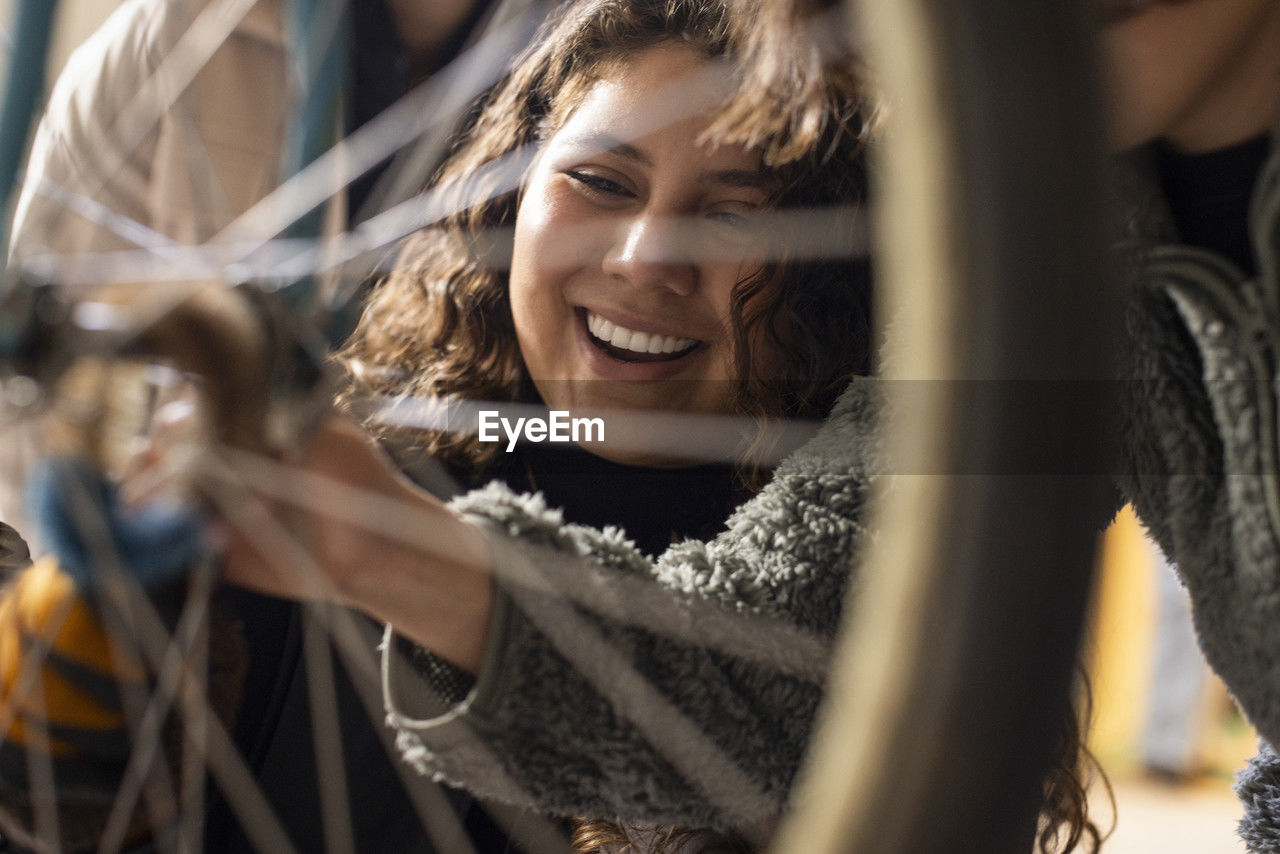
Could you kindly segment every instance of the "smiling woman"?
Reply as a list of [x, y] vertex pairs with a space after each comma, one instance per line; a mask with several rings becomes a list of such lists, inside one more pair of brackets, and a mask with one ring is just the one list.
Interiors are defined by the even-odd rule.
[[[369, 395], [451, 397], [625, 411], [819, 417], [828, 414], [842, 386], [871, 369], [870, 270], [848, 212], [867, 201], [864, 153], [868, 99], [854, 59], [825, 62], [807, 32], [794, 35], [811, 71], [794, 82], [807, 96], [735, 113], [750, 6], [707, 0], [589, 0], [571, 5], [484, 105], [474, 129], [442, 171], [438, 185], [460, 212], [407, 245], [397, 270], [376, 288], [355, 337], [341, 355], [352, 381], [343, 398], [354, 406]], [[593, 444], [563, 457], [527, 444], [506, 455], [467, 436], [368, 425], [391, 445], [443, 460], [468, 486], [501, 480], [453, 502], [453, 509], [485, 532], [495, 585], [487, 638], [465, 659], [453, 657], [456, 608], [431, 625], [440, 595], [411, 610], [356, 594], [353, 601], [392, 624], [384, 667], [387, 701], [408, 757], [420, 770], [479, 787], [486, 794], [562, 813], [766, 831], [783, 808], [821, 691], [819, 684], [774, 663], [785, 647], [766, 640], [768, 664], [753, 656], [760, 620], [829, 639], [834, 633], [851, 558], [860, 546], [875, 408], [857, 384], [840, 399], [824, 436], [793, 457], [751, 501], [731, 466], [688, 466], [670, 458]], [[1041, 844], [1089, 837], [1076, 770], [1080, 736], [1068, 708]], [[797, 212], [832, 212], [843, 226], [819, 252], [801, 253]], [[443, 706], [425, 690], [458, 663], [478, 676], [469, 693], [453, 694]], [[728, 644], [711, 640], [726, 613], [752, 625]], [[496, 752], [509, 782], [480, 773]], [[500, 180], [512, 162], [525, 164], [516, 189]], [[363, 565], [346, 574], [363, 591]], [[514, 229], [509, 253], [500, 240]]]

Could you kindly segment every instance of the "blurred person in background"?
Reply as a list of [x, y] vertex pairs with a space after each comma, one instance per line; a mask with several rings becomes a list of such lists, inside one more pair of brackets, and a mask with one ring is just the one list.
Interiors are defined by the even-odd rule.
[[[52, 91], [30, 151], [11, 231], [10, 265], [17, 267], [37, 258], [55, 279], [71, 279], [103, 262], [85, 254], [198, 245], [212, 239], [281, 184], [286, 124], [291, 104], [289, 25], [286, 0], [257, 0], [204, 61], [190, 43], [174, 51], [202, 14], [213, 8], [206, 0], [124, 0], [101, 28], [70, 56]], [[350, 4], [350, 60], [341, 134], [354, 132], [448, 64], [488, 32], [517, 18], [532, 5], [531, 0], [363, 0]], [[408, 169], [417, 139], [395, 149], [346, 188], [335, 187], [327, 209], [327, 231], [351, 225], [380, 211], [397, 176], [393, 161]], [[22, 504], [23, 460], [37, 452], [29, 438], [15, 435], [0, 455], [0, 519], [29, 537]], [[198, 64], [190, 81], [166, 104], [170, 86], [156, 84], [161, 75], [182, 80], [181, 63], [165, 62], [195, 56]], [[437, 145], [434, 161], [412, 164], [420, 174], [414, 186], [421, 188], [449, 147]], [[442, 111], [443, 138], [466, 119], [462, 111]]]
[[[1270, 745], [1280, 742], [1280, 470], [1277, 466], [1276, 366], [1280, 364], [1280, 161], [1275, 152], [1275, 132], [1280, 106], [1280, 4], [1272, 0], [1100, 0], [1087, 8], [1098, 20], [1111, 141], [1118, 153], [1115, 186], [1121, 214], [1116, 244], [1128, 280], [1126, 318], [1128, 367], [1135, 382], [1126, 383], [1125, 463], [1116, 480], [1158, 543], [1176, 566], [1189, 592], [1200, 646], [1266, 744], [1237, 786], [1247, 811], [1241, 833], [1255, 852], [1280, 852], [1280, 763]], [[762, 91], [786, 73], [786, 43], [762, 30]], [[770, 7], [783, 16], [836, 5], [832, 0], [775, 0]]]
[[1117, 183], [1124, 203], [1121, 247], [1136, 281], [1127, 318], [1137, 379], [1127, 438], [1130, 464], [1121, 481], [1144, 522], [1175, 566], [1190, 595], [1197, 635], [1206, 657], [1266, 742], [1236, 786], [1246, 809], [1240, 833], [1253, 852], [1280, 851], [1280, 763], [1271, 747], [1280, 737], [1280, 522], [1277, 514], [1275, 436], [1276, 388], [1280, 239], [1275, 127], [1280, 113], [1280, 4], [1270, 0], [1104, 0], [1102, 38], [1113, 139], [1125, 154]]
[[[211, 239], [279, 185], [290, 104], [290, 34], [284, 0], [261, 0], [251, 5], [169, 105], [161, 102], [169, 87], [154, 87], [157, 74], [175, 72], [167, 64], [200, 53], [181, 41], [201, 15], [217, 5], [200, 0], [125, 0], [95, 34], [72, 54], [54, 86], [33, 141], [12, 230], [11, 265], [42, 257], [69, 279], [98, 263], [85, 254], [198, 245]], [[321, 850], [320, 806], [315, 788], [297, 782], [316, 779], [312, 730], [305, 710], [307, 685], [299, 663], [302, 635], [296, 605], [231, 589], [222, 593], [235, 620], [253, 648], [274, 653], [249, 660], [249, 679], [264, 701], [238, 716], [236, 736], [271, 803], [302, 850]], [[354, 132], [455, 59], [465, 49], [531, 5], [523, 0], [360, 0], [350, 5], [350, 67], [341, 134]], [[372, 719], [340, 657], [335, 657], [335, 696], [342, 727], [344, 757], [363, 784], [350, 789], [358, 850], [432, 852], [433, 846], [393, 764], [381, 720]], [[38, 554], [46, 549], [25, 519], [21, 498], [27, 461], [38, 453], [36, 441], [17, 435], [1, 449], [0, 525], [0, 568], [12, 573], [30, 563], [25, 536]], [[378, 184], [396, 177], [391, 161], [411, 156], [416, 140], [402, 146], [329, 201], [327, 227], [331, 233], [376, 213], [385, 193]], [[507, 851], [511, 844], [484, 810], [457, 789], [443, 788], [446, 808], [458, 816], [477, 851]], [[211, 850], [235, 850], [244, 843], [224, 801], [212, 802], [206, 840]], [[450, 123], [466, 121], [461, 113], [441, 116], [447, 138]], [[420, 187], [437, 163], [418, 164]], [[120, 395], [108, 376], [102, 395]], [[140, 114], [155, 119], [140, 125], [129, 122]], [[370, 690], [374, 710], [381, 700]]]
[[1149, 573], [1154, 590], [1155, 620], [1147, 706], [1140, 737], [1140, 758], [1143, 768], [1152, 779], [1169, 784], [1181, 784], [1195, 780], [1204, 770], [1199, 752], [1206, 715], [1209, 672], [1196, 640], [1187, 593], [1172, 566], [1155, 543], [1145, 540], [1149, 558]]

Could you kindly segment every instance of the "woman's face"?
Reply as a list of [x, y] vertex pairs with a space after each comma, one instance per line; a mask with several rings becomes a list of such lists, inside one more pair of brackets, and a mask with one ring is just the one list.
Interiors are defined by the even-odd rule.
[[736, 378], [729, 304], [735, 285], [761, 270], [760, 241], [750, 217], [767, 203], [766, 177], [758, 154], [741, 147], [698, 144], [712, 115], [677, 116], [649, 115], [651, 102], [680, 100], [653, 96], [667, 87], [684, 85], [703, 62], [690, 48], [672, 44], [642, 51], [594, 84], [545, 145], [527, 183], [516, 217], [510, 292], [516, 332], [526, 367], [545, 403], [552, 409], [628, 409], [727, 412]]

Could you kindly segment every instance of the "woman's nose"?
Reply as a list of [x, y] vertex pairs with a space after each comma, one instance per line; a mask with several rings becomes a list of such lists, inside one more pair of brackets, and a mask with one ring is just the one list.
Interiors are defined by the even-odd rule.
[[697, 269], [687, 245], [688, 239], [677, 218], [667, 215], [648, 212], [625, 218], [619, 223], [603, 262], [604, 272], [642, 288], [663, 288], [682, 296], [690, 295], [696, 289]]

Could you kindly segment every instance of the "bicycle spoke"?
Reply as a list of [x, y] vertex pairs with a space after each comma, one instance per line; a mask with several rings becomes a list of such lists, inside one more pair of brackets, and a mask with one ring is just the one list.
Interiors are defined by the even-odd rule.
[[[147, 771], [162, 743], [162, 727], [179, 694], [183, 675], [189, 667], [190, 651], [207, 626], [210, 586], [205, 582], [189, 594], [175, 628], [174, 641], [166, 650], [163, 664], [157, 675], [157, 683], [147, 704], [137, 738], [138, 746], [132, 754], [119, 788], [117, 802], [103, 832], [102, 848], [109, 851], [124, 844], [133, 801], [140, 791]], [[210, 574], [207, 569], [196, 573], [197, 578]], [[178, 802], [183, 799], [179, 793]]]
[[[261, 852], [280, 852], [284, 854], [298, 854], [226, 729], [216, 715], [207, 715], [209, 748], [206, 755], [209, 769], [250, 842]], [[139, 626], [144, 648], [153, 664], [158, 663], [159, 653], [168, 641], [167, 633], [159, 616], [145, 599], [139, 603], [143, 615]], [[209, 699], [202, 684], [184, 675], [195, 701], [207, 707]]]
[[[464, 208], [515, 190], [537, 153], [537, 146], [527, 145], [485, 165], [476, 175], [492, 189], [462, 200], [448, 199], [438, 191], [427, 191], [363, 222], [344, 237], [344, 244], [329, 261], [322, 241], [316, 243], [300, 257], [287, 256], [276, 263], [271, 273], [290, 278], [305, 270], [322, 272], [391, 243]], [[320, 201], [339, 190], [358, 175], [343, 176], [340, 157], [327, 161], [324, 156], [309, 169], [304, 170], [268, 197], [271, 203], [250, 209], [255, 220], [237, 220], [206, 246], [213, 258], [220, 260], [223, 267], [244, 264], [271, 242], [273, 236]], [[634, 122], [622, 136], [630, 140], [702, 111], [725, 95], [730, 80], [723, 66], [711, 64], [651, 93], [637, 108]], [[317, 194], [281, 216], [268, 210], [299, 190], [293, 182], [313, 181], [320, 185]], [[262, 219], [261, 230], [256, 238], [242, 223]], [[118, 266], [112, 273], [128, 280], [136, 279]], [[382, 132], [380, 125], [368, 133]], [[229, 255], [227, 248], [236, 247]]]
[[188, 107], [185, 96], [177, 101], [172, 112], [178, 132], [182, 135], [183, 143], [177, 147], [183, 159], [187, 179], [193, 189], [193, 195], [200, 200], [200, 204], [192, 205], [196, 223], [197, 240], [202, 242], [210, 239], [231, 216], [231, 206], [215, 171], [213, 158], [193, 110]]
[[[475, 854], [465, 831], [437, 784], [417, 775], [401, 760], [382, 719], [380, 704], [380, 677], [374, 650], [380, 635], [363, 633], [351, 615], [341, 609], [329, 609], [325, 626], [355, 684], [357, 696], [366, 704], [366, 709], [425, 831], [439, 851]], [[266, 513], [252, 498], [246, 501], [242, 492], [230, 492], [235, 482], [233, 473], [223, 472], [221, 478], [212, 478], [205, 484], [206, 494], [233, 525], [262, 548], [265, 555], [274, 565], [300, 573], [319, 598], [333, 592], [301, 543]]]
[[24, 186], [35, 194], [48, 198], [68, 210], [137, 246], [151, 251], [161, 258], [165, 257], [163, 250], [174, 248], [179, 245], [165, 235], [126, 215], [110, 208], [85, 193], [76, 192], [58, 184], [43, 176], [37, 176]]
[[[61, 851], [61, 842], [58, 801], [55, 784], [51, 745], [46, 734], [37, 734], [36, 727], [27, 726], [23, 728], [27, 735], [26, 747], [27, 773], [32, 787], [29, 794], [34, 827], [38, 838], [48, 846], [48, 851]], [[48, 721], [42, 675], [38, 671], [34, 677], [34, 690], [28, 700], [34, 717], [38, 720]]]
[[[209, 701], [198, 681], [182, 667], [167, 667], [174, 642], [155, 607], [136, 584], [131, 584], [114, 554], [114, 544], [90, 501], [88, 507], [79, 508], [79, 519], [86, 529], [81, 533], [100, 547], [93, 552], [103, 560], [101, 568], [108, 577], [103, 587], [111, 608], [103, 609], [105, 614], [127, 622], [128, 630], [120, 633], [141, 653], [146, 664], [158, 675], [177, 673], [180, 680], [188, 684], [197, 702], [207, 705]], [[294, 854], [294, 848], [217, 716], [207, 715], [209, 742], [209, 766], [225, 798], [239, 818], [247, 836], [260, 850]], [[127, 717], [134, 721], [135, 740], [141, 712], [135, 705], [131, 710], [126, 706]], [[153, 820], [153, 831], [165, 832], [165, 823]], [[129, 692], [123, 691], [122, 696], [128, 704]], [[165, 763], [159, 762], [154, 766], [161, 770]]]
[[[182, 680], [178, 697], [183, 718], [183, 746], [181, 772], [182, 785], [179, 824], [179, 851], [183, 854], [199, 854], [204, 850], [203, 839], [205, 819], [206, 770], [208, 763], [209, 716], [213, 711], [194, 694], [192, 686], [206, 683], [209, 671], [209, 647], [211, 636], [211, 621], [207, 618], [200, 624], [190, 647], [190, 664], [188, 670], [192, 678]], [[206, 560], [193, 573], [191, 595], [194, 601], [207, 603], [211, 598], [216, 577], [215, 561]]]
[[[82, 483], [65, 481], [76, 536], [94, 553], [98, 587], [103, 606], [96, 610], [105, 633], [112, 674], [127, 673], [134, 660], [137, 634], [134, 624], [134, 616], [121, 593], [132, 581], [117, 548], [105, 512]], [[169, 818], [176, 807], [175, 789], [165, 762], [152, 762], [160, 723], [151, 713], [151, 698], [145, 697], [145, 687], [119, 681], [118, 685], [122, 711], [132, 744], [130, 763], [138, 756], [139, 788], [150, 816], [153, 838], [161, 850], [173, 850], [174, 844]], [[116, 801], [128, 801], [123, 810], [131, 814], [135, 801], [131, 787], [122, 786]]]
[[637, 670], [627, 656], [608, 642], [604, 635], [562, 599], [526, 595], [526, 589], [536, 589], [541, 581], [539, 570], [530, 562], [509, 551], [514, 559], [508, 567], [508, 577], [515, 581], [506, 589], [527, 618], [571, 665], [606, 699], [619, 716], [630, 721], [657, 752], [732, 823], [750, 828], [759, 817], [775, 814], [777, 806], [715, 743]]
[[[511, 551], [512, 560], [494, 568], [510, 583], [506, 588], [533, 624], [579, 672], [608, 699], [617, 713], [633, 723], [656, 750], [713, 804], [741, 822], [772, 813], [776, 806], [715, 744], [636, 670], [626, 656], [611, 646], [603, 635], [561, 598], [530, 596], [524, 590], [559, 593], [530, 562]], [[382, 515], [402, 515], [403, 509], [395, 501], [383, 498], [377, 511]], [[304, 576], [314, 587], [322, 590], [326, 585], [317, 568], [310, 566]], [[375, 505], [378, 496], [365, 495], [360, 503]], [[309, 557], [303, 562], [289, 562], [293, 566], [310, 565]], [[393, 522], [386, 525], [387, 529], [407, 527]], [[258, 542], [267, 539], [262, 530], [257, 530]], [[553, 561], [563, 561], [566, 557], [555, 552]], [[295, 545], [301, 559], [306, 551]]]
[[[412, 770], [402, 757], [383, 719], [380, 664], [372, 653], [382, 634], [367, 634], [349, 611], [333, 607], [326, 609], [323, 625], [353, 680], [357, 693], [425, 830], [437, 851], [459, 854], [476, 854], [467, 832], [438, 785]], [[242, 495], [229, 493], [227, 483], [237, 473], [224, 471], [223, 479], [211, 479], [208, 486], [210, 498], [232, 522], [264, 548], [276, 564], [307, 573], [318, 596], [327, 588], [326, 581], [299, 541], [257, 507], [246, 506]], [[528, 854], [568, 854], [568, 846], [559, 830], [541, 817], [521, 810], [504, 809], [501, 804], [486, 804], [482, 806]], [[489, 776], [511, 792], [520, 789], [478, 739], [473, 744], [478, 751], [489, 756]]]
[[[124, 281], [140, 285], [181, 284], [201, 279], [269, 283], [284, 279], [327, 274], [370, 253], [377, 252], [417, 229], [396, 227], [380, 237], [372, 233], [367, 222], [333, 239], [279, 238], [261, 242], [180, 246], [159, 250], [119, 250], [89, 253], [35, 254], [22, 258], [25, 269], [72, 289], [84, 289]], [[865, 208], [844, 206], [836, 208], [795, 209], [761, 214], [754, 218], [758, 232], [773, 235], [768, 242], [752, 248], [752, 255], [761, 261], [803, 261], [868, 258]], [[666, 260], [695, 263], [721, 261], [737, 257], [741, 250], [715, 245], [681, 247]], [[603, 227], [590, 223], [567, 228], [560, 239], [571, 255]], [[413, 210], [416, 204], [431, 201], [425, 194], [397, 208], [429, 224], [449, 212]], [[496, 247], [509, 247], [514, 237], [512, 228], [486, 230], [476, 235]], [[699, 225], [697, 218], [663, 217], [663, 222], [677, 229]], [[366, 275], [390, 270], [376, 266], [360, 269]], [[390, 261], [379, 255], [379, 263]]]
[[317, 782], [319, 787], [326, 854], [355, 854], [355, 842], [350, 820], [348, 796], [332, 659], [326, 638], [327, 634], [320, 626], [328, 620], [322, 612], [326, 607], [323, 603], [309, 603], [303, 606], [303, 653], [317, 769]]
[[487, 802], [484, 807], [489, 815], [503, 830], [509, 838], [518, 842], [522, 849], [529, 854], [572, 854], [572, 849], [563, 832], [544, 816], [528, 810], [497, 802]]
[[[215, 713], [204, 716], [208, 726], [208, 750], [205, 756], [210, 771], [249, 840], [259, 851], [298, 854], [292, 844], [226, 729]], [[165, 652], [172, 640], [160, 616], [145, 596], [140, 594], [130, 602], [137, 615], [137, 640], [150, 666], [157, 668], [162, 664]], [[209, 698], [201, 682], [184, 673], [182, 678], [194, 701], [208, 708]]]
[[490, 34], [437, 73], [284, 182], [225, 227], [210, 244], [237, 244], [245, 240], [252, 249], [239, 251], [243, 259], [253, 255], [263, 244], [411, 141], [431, 132], [430, 139], [445, 138], [454, 130], [444, 120], [494, 83], [505, 69], [505, 61], [525, 43], [535, 12], [530, 12]]

